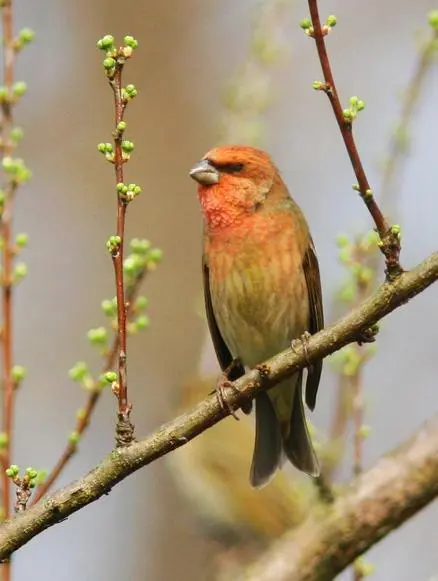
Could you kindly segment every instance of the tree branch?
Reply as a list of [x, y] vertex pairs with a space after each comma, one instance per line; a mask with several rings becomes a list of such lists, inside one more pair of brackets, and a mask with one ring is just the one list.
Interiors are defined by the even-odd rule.
[[330, 581], [361, 554], [402, 524], [438, 496], [438, 416], [421, 428], [412, 438], [389, 455], [380, 459], [375, 466], [361, 476], [350, 489], [322, 512], [315, 511], [313, 516], [297, 529], [287, 534], [262, 556], [260, 560], [245, 571], [243, 578], [248, 581]]
[[332, 72], [324, 38], [328, 31], [327, 24], [323, 28], [321, 24], [317, 0], [308, 0], [308, 4], [311, 18], [312, 28], [307, 30], [309, 35], [314, 38], [325, 82], [319, 86], [328, 96], [358, 183], [358, 190], [374, 221], [381, 240], [380, 248], [385, 257], [386, 267], [386, 273], [388, 277], [396, 277], [401, 271], [399, 259], [400, 251], [400, 239], [399, 232], [391, 227], [386, 220], [377, 203], [367, 177], [354, 139], [352, 127], [353, 118], [346, 118], [337, 90]]
[[[216, 396], [209, 396], [192, 411], [166, 424], [145, 440], [113, 451], [95, 468], [86, 476], [52, 495], [41, 500], [38, 504], [0, 526], [0, 560], [6, 558], [42, 531], [64, 520], [69, 516], [109, 492], [113, 486], [135, 471], [181, 446], [229, 414], [220, 406]], [[230, 391], [228, 399], [230, 405], [237, 406], [242, 398], [252, 398], [261, 390], [271, 387], [286, 377], [305, 367], [312, 360], [327, 356], [348, 343], [356, 340], [365, 329], [424, 290], [438, 279], [438, 253], [434, 253], [416, 268], [399, 276], [394, 282], [384, 282], [370, 298], [339, 321], [310, 338], [306, 347], [296, 347], [295, 351], [288, 349], [265, 362], [262, 383], [258, 370], [252, 370], [234, 383], [235, 389]], [[407, 496], [407, 506], [403, 506], [397, 487], [393, 491], [401, 517], [407, 518], [412, 514], [413, 506], [422, 506], [432, 499], [438, 484], [437, 473], [430, 469], [438, 463], [435, 439], [426, 463], [434, 483], [427, 483], [424, 476], [416, 473], [412, 483], [412, 494]], [[389, 525], [375, 533], [379, 539], [390, 530]], [[423, 500], [415, 505], [413, 498], [416, 492]], [[408, 446], [406, 460], [409, 464], [412, 454]], [[359, 542], [358, 550], [363, 551], [366, 547]], [[425, 449], [429, 450], [428, 442], [423, 442]], [[425, 458], [427, 454], [423, 451], [419, 457]]]

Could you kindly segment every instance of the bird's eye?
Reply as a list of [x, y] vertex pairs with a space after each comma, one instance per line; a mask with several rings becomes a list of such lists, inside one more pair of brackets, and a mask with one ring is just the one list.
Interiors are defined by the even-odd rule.
[[237, 173], [241, 171], [244, 167], [244, 163], [215, 163], [210, 161], [211, 165], [212, 165], [218, 170], [224, 173]]

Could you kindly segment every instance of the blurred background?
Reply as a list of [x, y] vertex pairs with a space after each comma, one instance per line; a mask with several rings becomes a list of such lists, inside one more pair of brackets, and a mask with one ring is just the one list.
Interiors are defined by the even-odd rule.
[[[134, 35], [141, 45], [126, 69], [125, 82], [134, 82], [140, 92], [127, 111], [128, 136], [137, 146], [125, 178], [142, 185], [143, 191], [128, 213], [128, 236], [146, 237], [165, 252], [163, 262], [146, 282], [151, 328], [129, 342], [129, 383], [137, 435], [145, 435], [211, 390], [209, 379], [218, 369], [202, 315], [200, 264], [202, 227], [195, 186], [187, 170], [218, 141], [258, 142], [271, 153], [309, 221], [320, 259], [327, 322], [335, 318], [334, 297], [347, 272], [339, 262], [335, 238], [341, 231], [355, 237], [372, 225], [360, 198], [351, 189], [354, 177], [326, 96], [312, 91], [312, 82], [321, 76], [314, 45], [296, 25], [307, 13], [307, 2], [295, 0], [166, 2], [94, 0], [15, 2], [16, 29], [28, 26], [37, 31], [37, 40], [20, 55], [16, 79], [26, 81], [30, 89], [15, 113], [26, 134], [20, 152], [34, 172], [33, 180], [19, 192], [15, 230], [29, 233], [30, 245], [24, 256], [30, 274], [18, 289], [16, 300], [16, 362], [27, 367], [29, 374], [18, 395], [14, 463], [50, 468], [58, 458], [86, 395], [68, 377], [68, 369], [80, 358], [99, 370], [99, 358], [86, 340], [86, 331], [103, 323], [100, 300], [113, 295], [112, 267], [104, 243], [114, 228], [114, 174], [95, 149], [98, 142], [111, 140], [113, 110], [95, 41], [105, 34]], [[232, 579], [232, 567], [254, 556], [287, 528], [302, 520], [316, 490], [292, 470], [276, 479], [274, 488], [257, 497], [245, 486], [252, 449], [251, 423], [228, 419], [208, 432], [200, 445], [158, 461], [117, 486], [111, 494], [38, 537], [14, 556], [14, 579], [140, 581]], [[388, 146], [399, 116], [403, 92], [415, 68], [422, 40], [430, 35], [426, 15], [434, 6], [432, 0], [388, 0], [380, 2], [321, 1], [321, 14], [337, 14], [339, 25], [327, 38], [335, 76], [344, 102], [356, 94], [367, 103], [354, 128], [369, 181], [379, 193]], [[403, 441], [438, 408], [436, 364], [438, 286], [432, 288], [384, 321], [375, 357], [367, 363], [363, 375], [365, 420], [372, 429], [364, 444], [363, 469], [372, 465], [380, 455]], [[411, 128], [409, 157], [387, 200], [391, 221], [403, 225], [403, 267], [409, 268], [437, 248], [436, 154], [438, 71], [431, 65]], [[436, 502], [368, 553], [376, 581], [431, 580], [438, 572], [435, 535], [438, 510]], [[90, 427], [57, 485], [64, 485], [93, 467], [113, 445], [115, 401], [109, 390], [104, 393]], [[339, 377], [326, 363], [313, 423], [319, 435], [331, 430]], [[335, 475], [343, 483], [352, 475], [352, 432], [347, 428], [345, 458]]]

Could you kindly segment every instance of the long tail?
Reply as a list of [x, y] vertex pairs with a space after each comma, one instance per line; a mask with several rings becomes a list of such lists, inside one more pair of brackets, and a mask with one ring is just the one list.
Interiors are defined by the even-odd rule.
[[[254, 451], [250, 474], [250, 482], [253, 487], [262, 487], [269, 483], [277, 470], [281, 466], [284, 455], [300, 470], [313, 476], [319, 476], [319, 467], [318, 462], [307, 427], [302, 396], [302, 373], [300, 376], [281, 384], [274, 389], [277, 394], [282, 394], [282, 398], [272, 400], [268, 393], [263, 393], [256, 397], [256, 431]], [[278, 410], [280, 404], [283, 412], [288, 410], [288, 420], [280, 422]]]
[[294, 396], [288, 433], [286, 437], [283, 441], [283, 448], [286, 455], [295, 467], [304, 472], [314, 477], [319, 476], [320, 471], [317, 457], [313, 447], [305, 416], [302, 392], [302, 372], [297, 382]]

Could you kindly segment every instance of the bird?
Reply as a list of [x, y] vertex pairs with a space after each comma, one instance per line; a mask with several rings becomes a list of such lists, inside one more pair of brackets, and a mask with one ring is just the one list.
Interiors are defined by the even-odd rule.
[[[244, 145], [223, 145], [210, 150], [188, 173], [198, 184], [198, 195], [204, 224], [202, 265], [204, 296], [208, 324], [219, 365], [229, 380], [233, 380], [270, 357], [321, 329], [324, 323], [320, 274], [315, 247], [304, 215], [292, 198], [280, 173], [270, 156], [263, 150]], [[267, 485], [287, 458], [297, 469], [314, 477], [319, 476], [319, 464], [306, 423], [303, 398], [303, 372], [299, 371], [267, 391], [255, 396], [255, 441], [250, 473], [250, 485], [257, 488]], [[305, 398], [309, 409], [314, 410], [322, 369], [322, 359], [308, 365]], [[242, 406], [244, 413], [249, 413], [251, 406]]]

